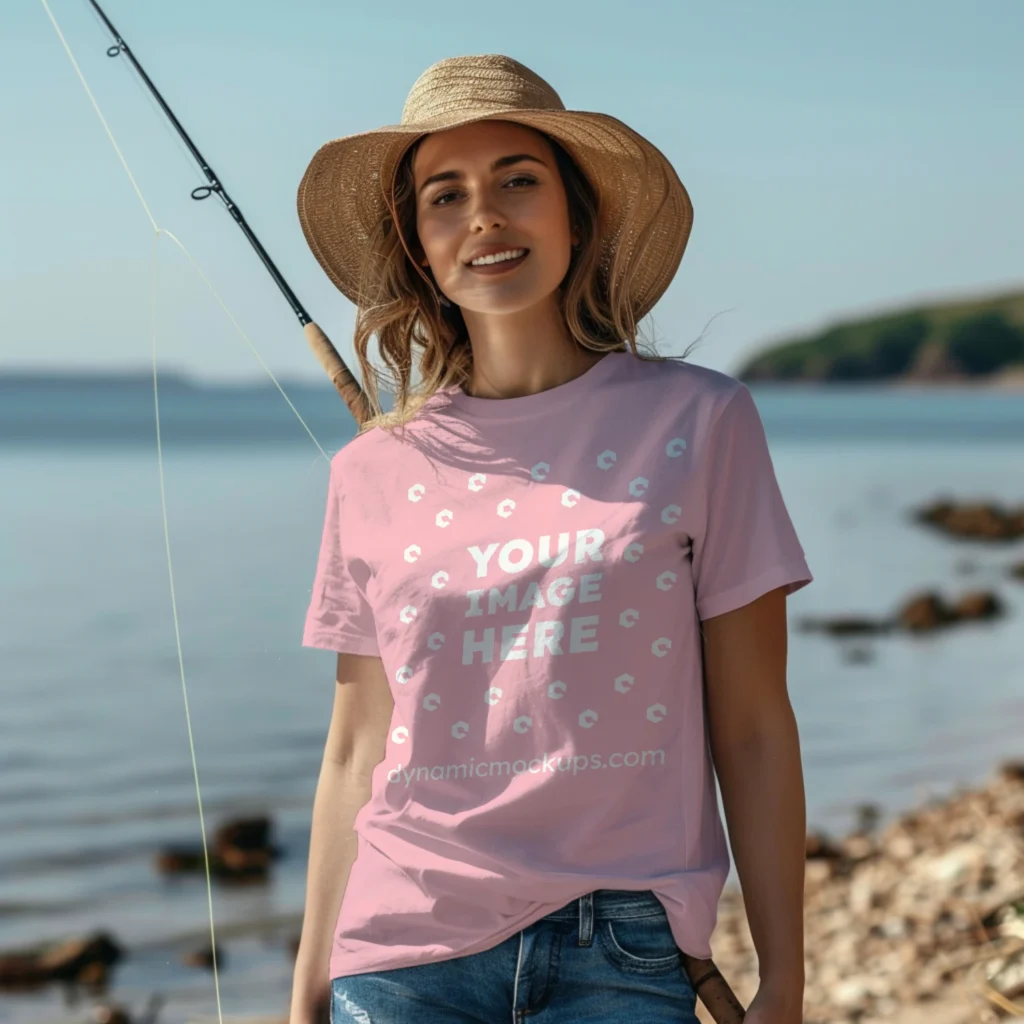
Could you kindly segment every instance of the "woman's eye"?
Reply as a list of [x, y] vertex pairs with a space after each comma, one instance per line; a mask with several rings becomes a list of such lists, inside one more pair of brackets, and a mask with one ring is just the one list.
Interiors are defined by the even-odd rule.
[[[536, 179], [529, 175], [517, 175], [507, 181], [506, 186], [511, 185], [516, 182], [522, 182], [528, 185], [536, 184]], [[457, 195], [459, 193], [455, 190], [449, 190], [440, 194], [432, 201], [432, 205], [438, 206], [441, 205], [449, 205], [441, 201], [448, 197]]]

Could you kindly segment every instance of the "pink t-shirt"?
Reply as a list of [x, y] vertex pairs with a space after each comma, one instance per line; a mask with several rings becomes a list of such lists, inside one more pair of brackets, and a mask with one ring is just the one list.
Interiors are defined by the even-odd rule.
[[374, 769], [371, 798], [355, 817], [358, 851], [340, 910], [330, 962], [331, 977], [442, 960], [487, 949], [593, 888], [652, 889], [667, 910], [677, 945], [687, 953], [705, 958], [730, 862], [705, 732], [699, 622], [745, 605], [773, 588], [799, 589], [812, 578], [778, 487], [758, 412], [747, 387], [723, 373], [687, 364], [649, 362], [615, 351], [566, 384], [524, 397], [487, 400], [450, 387], [431, 397], [401, 438], [378, 428], [356, 437], [332, 458], [324, 535], [302, 645], [381, 657], [395, 701], [384, 760]]

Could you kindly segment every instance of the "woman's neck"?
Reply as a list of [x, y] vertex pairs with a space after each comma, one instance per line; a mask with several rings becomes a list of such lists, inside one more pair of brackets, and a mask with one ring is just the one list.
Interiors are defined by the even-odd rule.
[[540, 392], [567, 382], [584, 372], [601, 358], [580, 347], [570, 333], [554, 301], [509, 315], [479, 314], [463, 309], [473, 355], [472, 377], [461, 389], [470, 396], [494, 399], [519, 397]]

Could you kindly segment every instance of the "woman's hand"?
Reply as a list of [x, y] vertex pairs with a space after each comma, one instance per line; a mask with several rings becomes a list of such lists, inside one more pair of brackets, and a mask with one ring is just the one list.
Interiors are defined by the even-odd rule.
[[762, 983], [744, 1015], [744, 1024], [803, 1024], [803, 993], [801, 985], [793, 985], [783, 988], [773, 987]]

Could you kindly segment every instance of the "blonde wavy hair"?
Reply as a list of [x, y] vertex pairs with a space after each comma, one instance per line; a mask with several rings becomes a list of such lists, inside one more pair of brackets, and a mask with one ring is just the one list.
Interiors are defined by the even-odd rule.
[[[371, 415], [360, 425], [359, 432], [404, 426], [439, 389], [471, 380], [472, 350], [462, 312], [456, 304], [442, 305], [436, 284], [419, 263], [413, 248], [422, 255], [417, 233], [413, 160], [424, 135], [407, 150], [396, 172], [395, 186], [387, 208], [368, 243], [358, 293], [371, 299], [358, 308], [353, 342]], [[598, 201], [594, 189], [567, 151], [547, 133], [531, 129], [546, 140], [554, 154], [567, 196], [569, 219], [580, 240], [559, 290], [559, 302], [565, 324], [578, 345], [594, 353], [631, 350], [638, 357], [656, 361], [674, 361], [685, 357], [659, 355], [640, 333], [633, 313], [636, 305], [631, 287], [642, 247], [637, 245], [630, 259], [613, 258], [607, 281], [599, 266]], [[375, 334], [385, 370], [371, 363], [366, 350]], [[381, 387], [395, 396], [394, 409], [385, 412], [380, 402]], [[412, 385], [413, 358], [418, 360], [421, 382]], [[644, 223], [639, 237], [643, 238], [650, 226]]]

